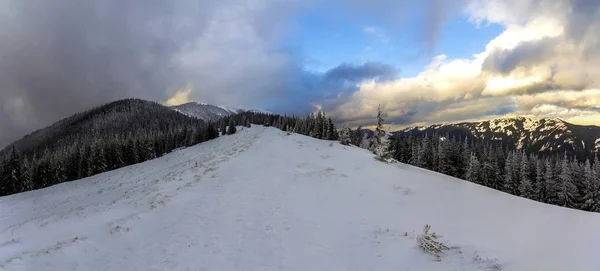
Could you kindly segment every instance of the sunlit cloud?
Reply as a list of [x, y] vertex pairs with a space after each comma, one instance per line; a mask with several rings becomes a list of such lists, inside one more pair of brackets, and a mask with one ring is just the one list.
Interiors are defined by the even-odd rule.
[[406, 125], [425, 124], [453, 121], [474, 120], [515, 115], [523, 115], [541, 117], [558, 117], [582, 124], [600, 124], [598, 116], [600, 73], [600, 37], [591, 30], [600, 30], [600, 16], [593, 16], [589, 14], [600, 15], [600, 3], [581, 1], [494, 1], [472, 0], [467, 5], [465, 11], [471, 22], [478, 25], [499, 24], [504, 25], [504, 31], [489, 42], [482, 52], [465, 59], [450, 59], [444, 55], [437, 56], [415, 77], [403, 78], [389, 82], [366, 82], [346, 101], [330, 112], [345, 123], [371, 125], [378, 104], [384, 106], [390, 121]]
[[189, 96], [192, 92], [192, 88], [190, 84], [184, 88], [176, 91], [174, 95], [168, 99], [165, 103], [166, 105], [171, 106], [178, 105], [190, 102], [191, 101]]

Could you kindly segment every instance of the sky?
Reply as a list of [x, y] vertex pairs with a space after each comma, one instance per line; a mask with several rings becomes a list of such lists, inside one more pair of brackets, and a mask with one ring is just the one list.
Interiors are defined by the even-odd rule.
[[374, 124], [377, 107], [381, 104], [387, 123], [398, 127], [446, 122], [471, 121], [510, 116], [557, 117], [578, 124], [600, 125], [600, 16], [600, 1], [594, 0], [306, 0], [115, 0], [93, 1], [49, 0], [0, 0], [0, 145], [5, 145], [27, 134], [71, 115], [118, 99], [135, 97], [159, 102], [168, 105], [197, 101], [238, 108], [259, 108], [274, 112], [300, 115], [322, 109], [340, 125], [367, 126]]

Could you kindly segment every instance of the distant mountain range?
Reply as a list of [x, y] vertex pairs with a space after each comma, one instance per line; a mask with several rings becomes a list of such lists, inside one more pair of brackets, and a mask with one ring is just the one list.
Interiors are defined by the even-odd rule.
[[394, 132], [398, 136], [402, 136], [430, 134], [447, 134], [460, 138], [468, 137], [495, 143], [502, 143], [511, 148], [544, 154], [560, 153], [566, 151], [581, 156], [600, 151], [600, 126], [586, 126], [573, 124], [557, 118], [547, 118], [539, 119], [527, 117], [511, 117], [477, 122], [467, 122], [448, 124], [439, 124], [427, 126], [411, 127]]
[[205, 103], [197, 102], [190, 102], [188, 103], [169, 107], [172, 109], [185, 115], [206, 121], [216, 121], [224, 117], [246, 111], [252, 111], [256, 112], [271, 113], [264, 110], [254, 109], [249, 109], [229, 108], [222, 106], [217, 106]]

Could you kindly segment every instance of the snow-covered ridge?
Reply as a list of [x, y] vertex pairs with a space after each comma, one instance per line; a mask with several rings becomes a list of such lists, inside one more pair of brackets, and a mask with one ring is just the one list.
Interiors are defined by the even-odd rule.
[[271, 113], [262, 110], [254, 109], [250, 109], [230, 108], [223, 106], [219, 106], [211, 105], [206, 103], [198, 102], [190, 102], [182, 105], [172, 106], [171, 108], [176, 111], [186, 115], [187, 116], [198, 118], [207, 121], [215, 121], [223, 117], [242, 112], [247, 111], [260, 112]]
[[517, 117], [519, 116], [475, 122], [465, 122], [405, 128], [397, 132], [400, 133], [431, 133], [452, 131], [455, 132], [459, 130], [464, 135], [473, 136], [480, 139], [494, 141], [501, 141], [506, 144], [513, 145], [518, 149], [526, 149], [530, 151], [549, 152], [553, 152], [564, 151], [565, 149], [576, 152], [589, 152], [598, 149], [594, 140], [600, 137], [600, 127], [596, 126], [581, 126], [568, 123], [561, 119], [557, 118], [544, 118], [540, 119], [529, 117]]
[[[0, 198], [0, 270], [338, 270], [598, 270], [600, 258], [596, 257], [600, 238], [600, 215], [548, 205], [513, 196], [458, 179], [402, 164], [386, 164], [375, 160], [370, 151], [254, 125], [230, 136], [224, 136], [153, 160], [84, 179], [43, 189]], [[419, 249], [416, 240], [426, 223], [432, 225], [432, 231], [443, 236], [441, 240], [450, 248], [439, 262]]]

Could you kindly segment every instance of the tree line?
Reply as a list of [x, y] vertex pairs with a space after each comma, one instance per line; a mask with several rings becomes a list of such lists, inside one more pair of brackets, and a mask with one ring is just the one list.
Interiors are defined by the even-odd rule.
[[327, 117], [325, 113], [321, 112], [312, 113], [304, 117], [300, 117], [265, 113], [253, 111], [246, 111], [222, 119], [220, 123], [226, 123], [233, 119], [233, 123], [244, 123], [248, 121], [253, 124], [258, 124], [268, 126], [272, 126], [283, 131], [291, 132], [309, 136], [319, 139], [330, 140], [338, 140], [338, 132], [331, 118]]

